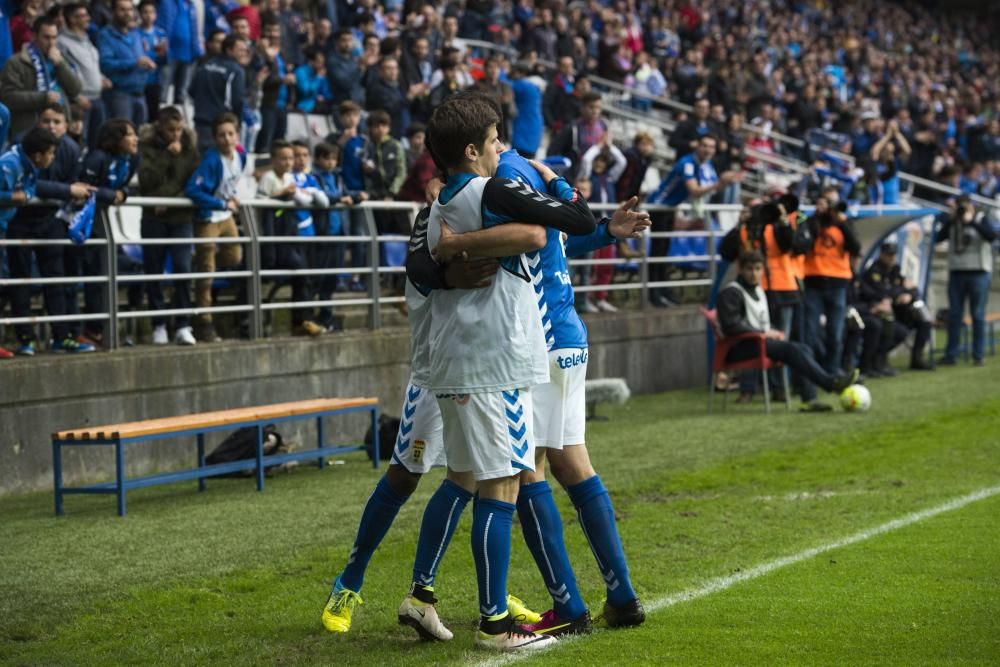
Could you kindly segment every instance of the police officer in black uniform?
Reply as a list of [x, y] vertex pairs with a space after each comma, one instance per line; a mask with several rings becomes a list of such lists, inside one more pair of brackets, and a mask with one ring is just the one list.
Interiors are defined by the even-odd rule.
[[874, 326], [879, 332], [877, 350], [865, 349], [862, 354], [862, 368], [868, 360], [871, 365], [862, 371], [871, 376], [896, 374], [887, 362], [888, 353], [904, 340], [912, 329], [916, 331], [911, 358], [910, 368], [917, 370], [932, 370], [932, 366], [924, 358], [924, 350], [930, 338], [931, 324], [929, 313], [914, 284], [902, 276], [899, 266], [896, 262], [897, 246], [894, 241], [886, 241], [880, 248], [879, 258], [862, 274], [858, 295], [864, 312], [875, 317], [865, 317], [866, 343], [874, 342], [875, 334], [867, 329]]

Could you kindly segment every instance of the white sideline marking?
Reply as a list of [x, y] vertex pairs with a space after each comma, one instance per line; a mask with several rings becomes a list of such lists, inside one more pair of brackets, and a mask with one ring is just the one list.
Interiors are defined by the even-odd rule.
[[[769, 574], [779, 569], [807, 560], [823, 553], [855, 544], [923, 521], [943, 513], [959, 509], [975, 502], [1000, 494], [1000, 485], [980, 489], [967, 495], [955, 498], [940, 505], [908, 514], [870, 529], [863, 530], [838, 540], [764, 563], [731, 575], [711, 579], [698, 587], [657, 599], [645, 605], [647, 615], [683, 602], [695, 600], [732, 587], [737, 584]], [[559, 645], [568, 640], [561, 640], [546, 650], [498, 655], [472, 664], [478, 667], [498, 667], [520, 661], [541, 653], [557, 649]]]

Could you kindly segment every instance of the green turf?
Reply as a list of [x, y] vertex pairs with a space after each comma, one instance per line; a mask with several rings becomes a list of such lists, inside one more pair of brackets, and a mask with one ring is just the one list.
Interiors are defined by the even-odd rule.
[[[450, 644], [421, 645], [395, 623], [395, 608], [408, 587], [418, 520], [441, 475], [430, 475], [406, 506], [371, 564], [355, 626], [349, 637], [329, 636], [318, 623], [331, 578], [345, 562], [361, 507], [378, 475], [356, 457], [321, 472], [311, 469], [270, 479], [265, 494], [254, 493], [251, 480], [210, 480], [207, 493], [197, 494], [193, 482], [129, 493], [129, 517], [115, 517], [112, 497], [68, 497], [66, 518], [51, 518], [51, 493], [0, 499], [0, 662], [7, 664], [457, 664], [483, 658], [470, 645], [476, 605], [465, 517], [438, 578], [441, 614], [458, 636]], [[988, 367], [952, 369], [873, 382], [874, 408], [869, 414], [762, 415], [759, 406], [731, 406], [728, 416], [706, 416], [704, 393], [691, 391], [636, 398], [622, 408], [606, 409], [610, 422], [590, 424], [588, 440], [595, 463], [612, 492], [634, 580], [647, 603], [700, 585], [706, 581], [823, 544], [1000, 482], [1000, 374]], [[621, 632], [602, 631], [537, 658], [543, 663], [750, 664], [995, 664], [1000, 656], [1000, 538], [995, 524], [1000, 498], [993, 498], [653, 613], [644, 629]], [[596, 613], [603, 595], [596, 567], [564, 493], [556, 492], [566, 523], [566, 538], [583, 593]], [[540, 610], [548, 606], [539, 577], [516, 528], [510, 590]]]

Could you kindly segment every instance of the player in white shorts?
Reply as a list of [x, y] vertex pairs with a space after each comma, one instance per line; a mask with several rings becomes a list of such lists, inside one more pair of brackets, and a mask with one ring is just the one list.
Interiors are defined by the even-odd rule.
[[[481, 618], [475, 644], [502, 650], [539, 648], [554, 640], [516, 626], [506, 604], [512, 518], [517, 496], [519, 471], [534, 468], [530, 388], [548, 382], [547, 351], [523, 247], [496, 253], [504, 258], [490, 286], [479, 290], [434, 290], [429, 297], [431, 308], [427, 381], [415, 379], [416, 384], [433, 390], [438, 397], [444, 424], [444, 444], [450, 467], [459, 472], [471, 472], [477, 483], [478, 499], [473, 510], [472, 545], [477, 577]], [[569, 234], [590, 234], [596, 225], [584, 200], [561, 201], [511, 180], [493, 178], [502, 146], [497, 137], [498, 116], [491, 104], [477, 96], [450, 99], [436, 109], [428, 126], [428, 143], [436, 162], [447, 170], [449, 180], [432, 207], [426, 243], [443, 263], [462, 251], [473, 257], [483, 256], [470, 232], [501, 227], [515, 221], [554, 227]], [[545, 245], [545, 229], [537, 226], [530, 233], [534, 250]], [[565, 180], [554, 178], [545, 191], [552, 193]]]

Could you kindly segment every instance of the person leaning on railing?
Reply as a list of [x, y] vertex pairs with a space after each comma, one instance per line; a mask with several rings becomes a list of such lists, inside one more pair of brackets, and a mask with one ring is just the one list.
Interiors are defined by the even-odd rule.
[[[197, 139], [193, 130], [184, 126], [181, 112], [176, 107], [165, 107], [159, 111], [156, 122], [142, 127], [139, 134], [140, 150], [139, 191], [142, 196], [177, 198], [185, 196], [185, 185], [198, 166], [200, 157], [197, 148]], [[143, 207], [140, 234], [145, 238], [191, 239], [192, 235], [192, 210], [187, 208]], [[164, 274], [168, 256], [171, 260], [173, 274], [191, 273], [192, 253], [189, 243], [178, 243], [171, 245], [144, 245], [143, 250], [143, 270], [148, 275]], [[191, 309], [190, 280], [174, 280], [171, 308], [178, 309]], [[190, 315], [175, 316], [175, 341], [181, 345], [193, 345], [196, 341], [190, 323]], [[161, 310], [165, 308], [161, 281], [148, 281], [145, 286], [150, 309]], [[156, 345], [166, 345], [169, 341], [166, 318], [154, 316], [152, 342]]]
[[[65, 107], [53, 102], [43, 109], [37, 127], [50, 131], [57, 140], [55, 156], [50, 166], [38, 170], [36, 195], [41, 199], [68, 201], [85, 199], [94, 188], [79, 181], [81, 148], [67, 133], [67, 121]], [[65, 222], [56, 217], [57, 206], [39, 206], [18, 208], [8, 228], [7, 238], [16, 239], [53, 241], [67, 238]], [[13, 279], [28, 279], [32, 277], [32, 259], [37, 260], [38, 272], [42, 278], [61, 278], [65, 276], [64, 247], [56, 245], [14, 246], [9, 250], [10, 272]], [[94, 346], [76, 341], [70, 334], [70, 327], [64, 322], [52, 322], [52, 351], [73, 353], [94, 351]], [[46, 314], [56, 316], [66, 314], [66, 285], [48, 283], [44, 288]], [[32, 285], [13, 285], [10, 289], [13, 317], [26, 317], [30, 315]], [[29, 357], [34, 354], [34, 332], [31, 324], [18, 324], [16, 330], [19, 341], [18, 354]]]
[[[106, 122], [99, 130], [95, 148], [84, 157], [81, 181], [95, 187], [98, 206], [104, 209], [111, 205], [122, 205], [130, 193], [129, 185], [138, 168], [138, 137], [135, 126], [129, 121], [122, 118], [115, 118]], [[70, 247], [66, 254], [67, 276], [108, 276], [106, 249], [99, 246], [86, 245], [81, 247]], [[108, 312], [107, 286], [96, 281], [84, 285], [84, 313], [99, 314]], [[100, 346], [103, 342], [104, 320], [91, 320], [86, 323], [82, 332], [83, 342]], [[77, 286], [73, 285], [68, 288], [67, 312], [75, 314], [78, 304]], [[105, 238], [106, 229], [96, 218], [91, 235], [92, 238]]]
[[[16, 207], [26, 204], [36, 193], [38, 170], [47, 168], [53, 161], [58, 140], [50, 131], [40, 128], [34, 128], [28, 132], [21, 144], [15, 146], [0, 157], [0, 239], [5, 237], [8, 223], [15, 213]], [[0, 346], [0, 358], [10, 358], [10, 352]], [[4, 259], [0, 253], [0, 263]]]
[[[195, 215], [194, 234], [196, 238], [235, 238], [239, 236], [236, 217], [239, 206], [237, 187], [246, 163], [246, 156], [239, 144], [240, 120], [234, 113], [223, 112], [216, 117], [211, 127], [215, 145], [206, 152], [197, 169], [188, 180], [184, 192], [199, 207]], [[195, 270], [200, 273], [213, 273], [217, 267], [234, 268], [242, 261], [242, 248], [238, 243], [212, 244], [197, 244], [195, 251]], [[194, 335], [197, 340], [208, 342], [222, 341], [214, 329], [212, 314], [208, 312], [197, 315]], [[198, 278], [195, 283], [195, 303], [198, 308], [212, 307], [211, 278]]]

